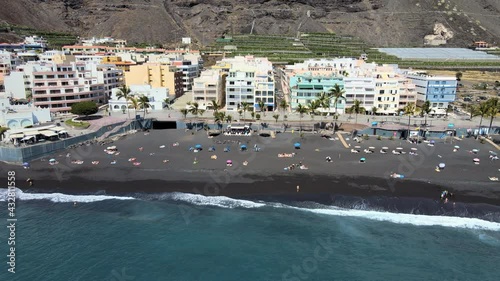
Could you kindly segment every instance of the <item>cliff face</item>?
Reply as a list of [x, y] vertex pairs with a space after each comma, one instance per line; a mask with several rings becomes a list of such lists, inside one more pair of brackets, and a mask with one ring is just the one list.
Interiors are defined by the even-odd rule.
[[110, 36], [127, 39], [132, 42], [179, 42], [181, 37], [191, 37], [198, 42], [207, 43], [224, 33], [285, 34], [295, 35], [297, 31], [308, 32], [332, 32], [359, 37], [369, 43], [379, 46], [422, 46], [424, 35], [432, 34], [435, 23], [440, 23], [453, 32], [454, 37], [448, 41], [450, 46], [464, 46], [474, 40], [481, 40], [491, 42], [500, 42], [500, 1], [496, 0], [286, 0], [252, 0], [242, 1], [220, 0], [18, 0], [1, 0], [0, 21], [29, 26], [46, 30], [69, 31], [85, 36]]

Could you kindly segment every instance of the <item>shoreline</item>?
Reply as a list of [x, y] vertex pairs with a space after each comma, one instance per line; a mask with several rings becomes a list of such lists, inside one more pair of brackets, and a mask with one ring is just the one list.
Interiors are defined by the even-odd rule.
[[[18, 187], [24, 192], [37, 193], [61, 193], [73, 195], [88, 195], [97, 193], [120, 196], [137, 193], [150, 194], [173, 192], [178, 192], [196, 194], [207, 196], [225, 196], [238, 199], [251, 198], [280, 197], [295, 201], [303, 201], [308, 198], [314, 198], [314, 202], [321, 203], [330, 202], [332, 197], [343, 196], [365, 198], [373, 198], [377, 197], [433, 200], [437, 202], [442, 191], [447, 190], [454, 193], [454, 202], [478, 204], [482, 203], [496, 206], [500, 206], [500, 200], [498, 196], [493, 197], [488, 193], [453, 188], [453, 184], [431, 183], [414, 180], [389, 180], [381, 178], [361, 176], [291, 175], [270, 175], [259, 179], [257, 175], [246, 175], [226, 182], [219, 182], [215, 180], [200, 180], [204, 177], [189, 181], [181, 180], [142, 179], [118, 181], [96, 180], [75, 176], [62, 180], [53, 180], [45, 178], [34, 181], [34, 186], [30, 187], [25, 183]], [[300, 185], [299, 193], [295, 188]]]
[[[392, 189], [379, 185], [385, 180], [366, 177], [349, 178], [316, 177], [314, 179], [303, 177], [276, 177], [272, 179], [244, 183], [240, 182], [231, 182], [217, 190], [212, 183], [199, 181], [191, 182], [181, 181], [143, 180], [122, 182], [110, 181], [96, 181], [79, 178], [73, 178], [61, 181], [47, 180], [42, 180], [36, 183], [34, 187], [20, 189], [25, 193], [61, 193], [69, 195], [98, 195], [132, 197], [141, 200], [162, 200], [165, 193], [176, 193], [199, 194], [207, 196], [223, 196], [238, 200], [249, 200], [254, 202], [277, 203], [300, 208], [340, 208], [354, 210], [387, 212], [420, 215], [459, 217], [475, 218], [500, 223], [500, 200], [496, 198], [487, 198], [475, 195], [457, 194], [453, 200], [445, 204], [438, 199], [443, 186], [413, 181], [401, 181]], [[295, 191], [297, 182], [300, 186], [300, 192]], [[182, 205], [187, 202], [177, 202]], [[275, 181], [280, 181], [279, 186]]]

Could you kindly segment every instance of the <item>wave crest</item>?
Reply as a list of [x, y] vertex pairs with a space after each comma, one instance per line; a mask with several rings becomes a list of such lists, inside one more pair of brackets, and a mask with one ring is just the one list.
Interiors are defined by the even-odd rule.
[[[101, 201], [108, 200], [133, 200], [136, 198], [130, 197], [113, 196], [103, 195], [70, 195], [59, 193], [26, 193], [16, 187], [16, 196], [17, 200], [48, 200], [57, 203], [77, 202], [82, 203], [88, 203]], [[8, 189], [0, 189], [0, 202], [4, 202], [7, 201], [8, 193]]]
[[172, 193], [166, 193], [154, 196], [153, 198], [159, 200], [169, 200], [186, 202], [191, 204], [203, 206], [214, 206], [224, 208], [257, 208], [262, 207], [267, 205], [264, 203], [259, 203], [247, 200], [235, 199], [223, 196], [207, 196], [196, 194], [183, 193], [177, 192]]

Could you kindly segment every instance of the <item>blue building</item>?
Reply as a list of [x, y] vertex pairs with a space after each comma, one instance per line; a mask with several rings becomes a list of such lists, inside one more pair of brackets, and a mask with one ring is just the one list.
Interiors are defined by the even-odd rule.
[[415, 90], [417, 94], [417, 104], [420, 105], [426, 101], [430, 102], [432, 110], [431, 114], [438, 115], [445, 114], [449, 104], [455, 101], [456, 97], [457, 82], [456, 77], [450, 76], [432, 76], [420, 74], [408, 74], [407, 78], [411, 79], [415, 86]]

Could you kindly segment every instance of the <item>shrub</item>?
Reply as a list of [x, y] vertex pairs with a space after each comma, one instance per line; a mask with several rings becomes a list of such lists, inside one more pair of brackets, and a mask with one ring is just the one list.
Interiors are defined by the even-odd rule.
[[380, 134], [377, 138], [377, 140], [382, 140], [382, 136], [381, 138]]
[[389, 140], [393, 141], [391, 140], [394, 140], [394, 138], [395, 137], [391, 136], [390, 135]]
[[78, 102], [71, 105], [71, 113], [78, 115], [82, 115], [86, 116], [97, 113], [98, 112], [98, 108], [95, 102], [89, 101], [85, 101], [81, 102]]

